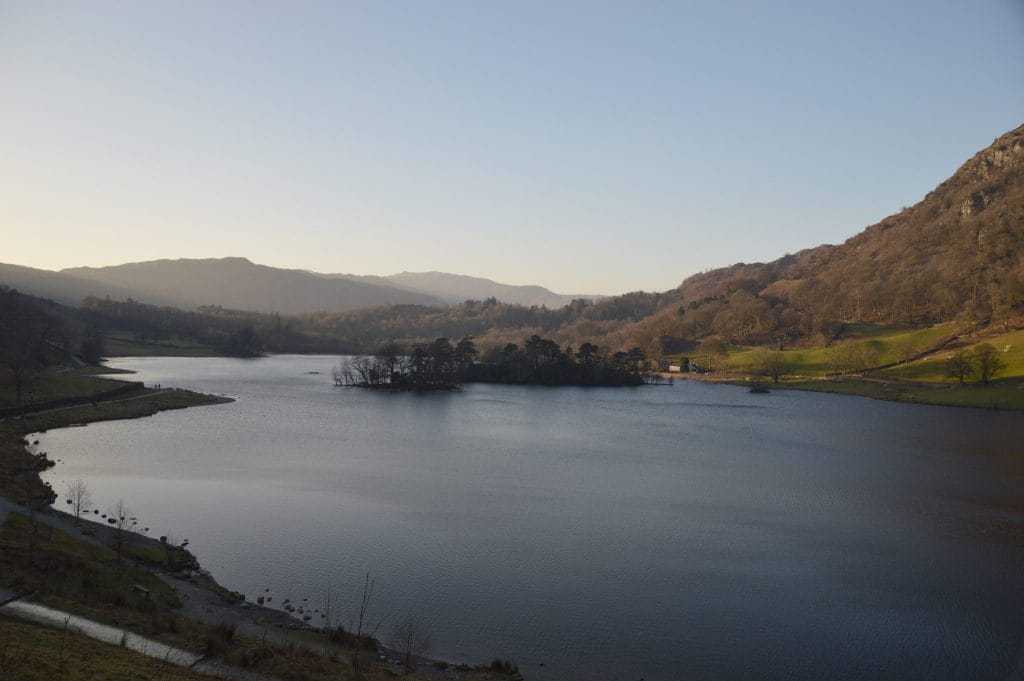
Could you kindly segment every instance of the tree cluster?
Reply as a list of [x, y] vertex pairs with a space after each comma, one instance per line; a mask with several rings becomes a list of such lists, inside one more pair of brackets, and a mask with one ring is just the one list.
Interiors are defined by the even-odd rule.
[[437, 338], [430, 344], [417, 346], [407, 353], [399, 346], [393, 343], [386, 343], [375, 355], [359, 355], [343, 359], [340, 365], [332, 373], [336, 385], [376, 388], [425, 390], [450, 389], [456, 387], [463, 379], [468, 369], [479, 354], [471, 337], [465, 337], [453, 346], [448, 338]]
[[438, 338], [426, 345], [419, 345], [407, 352], [394, 343], [385, 344], [376, 354], [346, 357], [332, 373], [336, 385], [378, 388], [427, 390], [450, 389], [464, 382], [477, 382], [552, 385], [635, 385], [642, 384], [650, 367], [644, 351], [638, 347], [608, 354], [590, 342], [583, 343], [576, 352], [570, 346], [564, 350], [552, 340], [533, 335], [520, 346], [512, 342], [489, 351], [482, 360], [472, 337], [464, 337], [454, 345], [446, 338]]
[[983, 385], [987, 385], [1006, 368], [1007, 364], [999, 355], [999, 351], [989, 343], [984, 343], [975, 347], [972, 352], [968, 352], [964, 349], [959, 349], [948, 358], [945, 366], [947, 376], [957, 379], [962, 386], [970, 378], [976, 377]]
[[75, 319], [72, 311], [59, 305], [0, 286], [0, 380], [13, 387], [16, 404], [21, 404], [24, 390], [48, 364], [70, 362], [76, 355], [88, 363], [98, 363], [103, 354], [103, 341], [95, 329]]
[[279, 315], [260, 315], [252, 313], [224, 311], [220, 308], [201, 308], [195, 312], [182, 311], [176, 308], [150, 305], [133, 300], [117, 301], [106, 298], [102, 299], [90, 296], [84, 300], [80, 310], [91, 326], [109, 331], [130, 332], [139, 343], [156, 342], [174, 337], [188, 338], [217, 349], [227, 355], [242, 357], [259, 356], [265, 348], [264, 336], [273, 334], [277, 337], [287, 332]]
[[608, 334], [625, 325], [638, 324], [667, 301], [663, 294], [635, 292], [592, 303], [582, 298], [558, 309], [502, 303], [493, 298], [480, 301], [468, 300], [458, 305], [443, 308], [418, 305], [396, 305], [334, 313], [325, 312], [287, 316], [224, 309], [218, 306], [203, 306], [190, 311], [144, 304], [130, 299], [121, 301], [91, 297], [85, 300], [82, 309], [88, 320], [99, 328], [129, 332], [140, 342], [156, 341], [174, 336], [209, 345], [229, 354], [245, 354], [245, 344], [237, 344], [239, 330], [249, 328], [263, 351], [309, 353], [367, 353], [393, 340], [411, 348], [429, 344], [438, 337], [451, 338], [475, 337], [489, 345], [502, 345], [534, 334], [553, 335], [559, 343], [578, 343], [591, 338], [603, 338], [606, 345], [621, 346], [640, 345], [650, 357], [657, 353], [649, 347], [651, 338], [631, 343], [625, 338], [609, 338]]
[[584, 342], [575, 353], [570, 345], [564, 351], [555, 341], [533, 335], [520, 346], [512, 342], [489, 353], [485, 361], [474, 365], [467, 376], [467, 381], [522, 384], [595, 386], [602, 385], [640, 385], [649, 368], [646, 355], [640, 347], [634, 347], [627, 351], [605, 352], [591, 342]]

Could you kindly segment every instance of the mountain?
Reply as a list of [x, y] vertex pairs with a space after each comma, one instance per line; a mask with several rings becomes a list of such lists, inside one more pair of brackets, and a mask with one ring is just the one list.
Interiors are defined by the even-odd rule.
[[594, 300], [604, 297], [596, 295], [570, 295], [558, 294], [544, 287], [527, 285], [509, 285], [482, 278], [433, 271], [429, 272], [404, 272], [384, 277], [385, 280], [399, 286], [431, 295], [454, 305], [467, 300], [482, 300], [494, 298], [502, 302], [527, 306], [545, 306], [549, 308], [560, 308], [579, 298]]
[[485, 300], [493, 298], [502, 303], [527, 306], [543, 306], [554, 309], [562, 307], [577, 299], [596, 301], [608, 296], [593, 294], [559, 294], [541, 286], [527, 285], [510, 285], [483, 278], [432, 271], [428, 272], [404, 272], [387, 276], [371, 275], [329, 274], [317, 275], [332, 278], [339, 278], [397, 287], [410, 291], [426, 294], [442, 300], [447, 304], [454, 305], [470, 300]]
[[[1024, 311], [1024, 129], [1021, 125], [975, 155], [915, 205], [886, 218], [839, 245], [820, 245], [765, 263], [741, 263], [691, 276], [675, 289], [661, 293], [637, 292], [559, 308], [523, 307], [487, 300], [491, 297], [529, 304], [543, 303], [543, 298], [513, 298], [513, 294], [543, 294], [541, 287], [512, 287], [485, 280], [435, 273], [404, 273], [387, 277], [328, 275], [258, 266], [244, 259], [161, 261], [98, 269], [80, 268], [57, 273], [0, 265], [0, 283], [75, 304], [88, 294], [190, 308], [205, 304], [284, 313], [326, 310], [336, 313], [302, 321], [300, 326], [312, 335], [332, 335], [367, 350], [390, 338], [415, 343], [441, 335], [456, 338], [469, 333], [490, 344], [521, 340], [522, 334], [545, 333], [560, 343], [577, 346], [587, 339], [612, 348], [684, 347], [711, 336], [742, 344], [830, 343], [850, 323], [917, 325], [945, 322], [1016, 324]], [[483, 303], [444, 306], [449, 300], [484, 299]]]
[[435, 297], [390, 285], [326, 277], [300, 270], [281, 269], [255, 264], [243, 258], [160, 260], [98, 268], [81, 267], [63, 270], [59, 273], [89, 282], [87, 293], [103, 298], [111, 289], [132, 291], [131, 297], [150, 303], [189, 309], [204, 305], [215, 305], [234, 309], [287, 314], [298, 314], [322, 311], [340, 311], [393, 304], [441, 305], [442, 301]]
[[[77, 307], [87, 295], [94, 294], [94, 289], [98, 290], [94, 283], [87, 279], [69, 274], [9, 264], [0, 263], [0, 286], [6, 286], [34, 296], [52, 300], [68, 306]], [[131, 297], [138, 298], [139, 294], [135, 290], [115, 285], [104, 286], [102, 296], [108, 295], [112, 298], [122, 300]], [[158, 297], [152, 302], [165, 305], [170, 303], [162, 297]]]
[[[957, 318], [982, 320], [1004, 315], [1024, 298], [1024, 125], [998, 138], [992, 145], [975, 155], [920, 202], [872, 226], [838, 246], [809, 255], [793, 275], [806, 282], [802, 289], [820, 300], [831, 299], [831, 311], [836, 315], [867, 321], [903, 320], [909, 323], [943, 321]], [[800, 290], [781, 296], [793, 303]]]
[[214, 305], [241, 310], [295, 314], [323, 311], [335, 312], [397, 304], [437, 306], [494, 298], [505, 303], [556, 308], [569, 304], [575, 298], [598, 299], [602, 296], [574, 296], [558, 294], [539, 286], [513, 286], [481, 278], [437, 272], [399, 274], [388, 276], [366, 276], [343, 274], [323, 274], [310, 271], [282, 269], [255, 264], [244, 258], [160, 260], [98, 268], [80, 267], [54, 272], [0, 263], [0, 284], [53, 299], [69, 305], [78, 305], [85, 296], [106, 297], [121, 300], [132, 298], [151, 304], [191, 309], [203, 305]]
[[131, 298], [155, 305], [176, 307], [188, 310], [203, 305], [214, 305], [228, 308], [286, 314], [299, 314], [326, 310], [341, 311], [392, 304], [444, 305], [438, 298], [384, 283], [380, 284], [329, 278], [297, 270], [280, 269], [254, 264], [243, 258], [199, 260], [162, 260], [99, 268], [73, 268], [56, 272], [0, 263], [0, 284], [75, 307], [87, 296], [120, 300]]
[[1001, 322], [1024, 312], [1024, 129], [1023, 125], [996, 139], [916, 204], [878, 222], [839, 245], [821, 245], [766, 263], [741, 263], [691, 276], [667, 296], [672, 301], [641, 325], [692, 338], [714, 335], [739, 342], [772, 342], [819, 336], [826, 343], [836, 329], [847, 323], [927, 324], [948, 321]]

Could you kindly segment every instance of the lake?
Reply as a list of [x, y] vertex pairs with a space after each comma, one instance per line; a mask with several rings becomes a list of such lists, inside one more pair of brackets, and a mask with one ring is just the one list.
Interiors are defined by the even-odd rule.
[[76, 477], [85, 480], [103, 511], [122, 498], [153, 536], [172, 533], [229, 589], [322, 606], [329, 589], [339, 622], [351, 625], [365, 573], [377, 584], [370, 612], [384, 639], [390, 623], [414, 617], [431, 631], [431, 656], [477, 664], [498, 655], [515, 660], [528, 680], [819, 679], [1024, 679], [1024, 414], [897, 404], [788, 390], [759, 396], [737, 387], [686, 381], [639, 388], [552, 388], [482, 385], [436, 394], [391, 394], [334, 386], [329, 375], [338, 357], [274, 356], [255, 360], [216, 358], [125, 358], [109, 364], [139, 372], [126, 378], [236, 397], [236, 402], [45, 433], [40, 446], [61, 463], [45, 475], [59, 493]]

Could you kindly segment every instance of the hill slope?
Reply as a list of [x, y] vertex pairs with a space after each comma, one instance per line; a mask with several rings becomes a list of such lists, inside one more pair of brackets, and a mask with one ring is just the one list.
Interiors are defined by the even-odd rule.
[[992, 145], [976, 154], [920, 202], [869, 227], [842, 244], [817, 246], [768, 263], [738, 264], [688, 277], [670, 296], [683, 304], [682, 321], [671, 317], [677, 310], [660, 310], [645, 324], [669, 328], [695, 338], [711, 334], [746, 342], [770, 342], [822, 334], [826, 340], [836, 324], [853, 322], [919, 324], [953, 321], [1003, 321], [1017, 314], [1024, 303], [1024, 129], [1023, 125], [997, 139]]
[[998, 138], [991, 146], [977, 154], [918, 204], [871, 226], [841, 245], [810, 258], [798, 274], [810, 284], [821, 289], [817, 297], [830, 300], [834, 315], [868, 321], [903, 320], [911, 323], [944, 321], [959, 317], [979, 319], [1005, 315], [1012, 304], [1021, 300], [1024, 280], [1024, 125]]
[[[88, 280], [74, 275], [10, 264], [0, 263], [0, 286], [6, 286], [36, 296], [52, 300], [62, 304], [77, 307], [92, 291], [94, 284]], [[131, 297], [140, 297], [135, 290], [111, 284], [105, 287], [105, 292], [101, 295], [121, 300]], [[154, 304], [171, 304], [165, 299], [159, 296], [154, 298]]]

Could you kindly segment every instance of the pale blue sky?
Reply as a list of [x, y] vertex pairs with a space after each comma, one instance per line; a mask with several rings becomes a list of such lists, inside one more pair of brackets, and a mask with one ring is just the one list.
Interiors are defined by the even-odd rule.
[[92, 2], [0, 2], [0, 261], [51, 269], [172, 257], [242, 256], [271, 265], [363, 274], [439, 270], [483, 276], [510, 283], [538, 283], [569, 294], [668, 289], [696, 271], [740, 261], [768, 260], [813, 244], [839, 242], [922, 196], [998, 135], [1024, 123], [1024, 0], [867, 0], [860, 2], [364, 2], [360, 3]]

